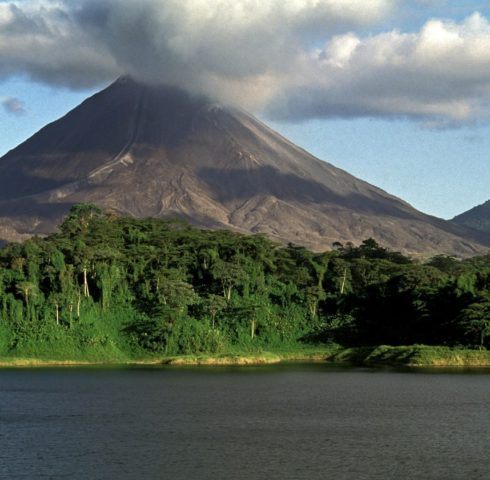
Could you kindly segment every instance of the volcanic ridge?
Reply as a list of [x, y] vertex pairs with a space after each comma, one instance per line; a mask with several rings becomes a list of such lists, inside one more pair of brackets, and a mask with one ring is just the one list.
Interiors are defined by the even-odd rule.
[[286, 139], [246, 112], [218, 104], [206, 98], [192, 95], [171, 87], [144, 85], [124, 76], [102, 91], [89, 98], [62, 118], [48, 125], [0, 159], [0, 240], [13, 240], [53, 232], [72, 204], [84, 202], [94, 203], [118, 214], [139, 217], [184, 218], [193, 224], [206, 228], [224, 228], [246, 233], [260, 233], [284, 243], [291, 242], [316, 250], [328, 250], [335, 241], [357, 243], [371, 236], [383, 245], [410, 254], [449, 254], [465, 256], [486, 252], [490, 244], [489, 234], [421, 213], [405, 202], [311, 155]]

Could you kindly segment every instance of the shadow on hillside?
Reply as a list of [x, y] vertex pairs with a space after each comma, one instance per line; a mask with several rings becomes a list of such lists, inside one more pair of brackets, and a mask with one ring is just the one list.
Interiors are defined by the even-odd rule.
[[400, 201], [387, 199], [373, 192], [370, 197], [357, 193], [352, 193], [348, 195], [340, 195], [332, 191], [322, 184], [314, 180], [304, 178], [291, 174], [285, 174], [272, 167], [266, 166], [253, 169], [241, 169], [225, 170], [210, 168], [203, 168], [198, 171], [199, 176], [215, 194], [215, 198], [221, 202], [227, 202], [235, 200], [243, 200], [258, 195], [271, 195], [286, 201], [295, 201], [306, 204], [311, 203], [319, 205], [337, 205], [348, 208], [358, 212], [412, 219], [417, 217], [406, 211], [406, 206]]
[[[52, 233], [61, 222], [64, 216], [66, 216], [73, 204], [69, 202], [52, 204], [45, 203], [41, 203], [32, 198], [27, 197], [20, 199], [0, 202], [0, 217], [12, 219], [12, 227], [21, 234], [45, 234]], [[0, 242], [5, 240], [0, 237]]]
[[39, 177], [20, 171], [9, 171], [5, 173], [2, 173], [0, 195], [0, 202], [9, 201], [9, 200], [35, 194], [57, 188], [66, 183], [65, 181], [61, 182]]
[[490, 235], [438, 218], [415, 211], [411, 212], [404, 202], [393, 199], [386, 198], [373, 192], [368, 196], [355, 192], [344, 196], [335, 193], [322, 184], [314, 180], [304, 178], [291, 174], [285, 174], [270, 166], [264, 166], [253, 169], [240, 169], [224, 170], [212, 168], [203, 168], [198, 171], [199, 177], [207, 184], [217, 200], [224, 203], [235, 200], [243, 200], [258, 195], [271, 195], [286, 201], [296, 201], [304, 204], [329, 205], [338, 205], [362, 214], [373, 214], [377, 216], [388, 216], [406, 220], [416, 220], [428, 223], [444, 231], [484, 245], [490, 246]]

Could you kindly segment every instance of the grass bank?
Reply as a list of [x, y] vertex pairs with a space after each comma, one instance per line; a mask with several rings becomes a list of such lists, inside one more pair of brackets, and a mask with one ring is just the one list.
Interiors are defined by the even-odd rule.
[[375, 366], [438, 367], [490, 367], [490, 351], [438, 346], [415, 345], [409, 346], [386, 346], [346, 348], [337, 345], [307, 346], [299, 346], [268, 351], [257, 350], [253, 352], [235, 351], [218, 354], [205, 354], [170, 356], [155, 356], [140, 358], [132, 358], [117, 356], [113, 358], [92, 356], [85, 358], [60, 358], [0, 357], [0, 367], [38, 367], [61, 366], [118, 365], [190, 365], [224, 366], [241, 365], [260, 365], [299, 361], [306, 362], [321, 362], [346, 365]]
[[190, 355], [169, 357], [161, 360], [162, 364], [177, 365], [250, 365], [272, 364], [284, 362], [300, 361], [311, 362], [325, 362], [327, 358], [335, 354], [341, 347], [333, 345], [317, 347], [299, 346], [296, 348], [275, 350], [271, 351], [243, 352], [237, 352], [225, 353], [217, 355]]
[[338, 363], [344, 363], [371, 366], [397, 366], [420, 367], [490, 367], [490, 351], [486, 350], [477, 350], [465, 348], [456, 348], [441, 346], [413, 345], [409, 346], [392, 346], [382, 345], [374, 347], [367, 347], [349, 348], [338, 351], [327, 357], [327, 361]]
[[20, 357], [12, 356], [6, 356], [0, 357], [0, 367], [38, 367], [61, 366], [116, 365], [204, 365], [212, 366], [253, 365], [273, 364], [283, 362], [292, 361], [319, 362], [324, 361], [338, 351], [340, 347], [336, 345], [320, 346], [307, 346], [299, 345], [286, 348], [280, 348], [269, 351], [262, 350], [252, 351], [234, 351], [217, 354], [205, 354], [170, 356], [153, 356], [137, 358], [126, 358], [119, 355], [113, 358], [90, 355], [86, 357], [64, 358], [44, 356], [40, 358], [24, 356]]

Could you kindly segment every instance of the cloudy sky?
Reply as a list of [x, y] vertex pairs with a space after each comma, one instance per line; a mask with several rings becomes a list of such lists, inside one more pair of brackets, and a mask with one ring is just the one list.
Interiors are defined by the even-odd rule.
[[404, 199], [424, 211], [447, 219], [490, 198], [490, 5], [484, 0], [76, 0], [0, 1], [0, 155], [17, 145], [44, 125], [67, 112], [85, 98], [125, 73], [148, 82], [178, 85], [248, 109], [300, 145], [320, 157]]

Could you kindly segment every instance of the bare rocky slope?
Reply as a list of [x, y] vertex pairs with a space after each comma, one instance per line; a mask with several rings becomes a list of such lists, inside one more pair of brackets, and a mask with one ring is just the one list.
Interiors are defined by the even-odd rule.
[[488, 201], [469, 210], [453, 218], [453, 222], [468, 227], [478, 230], [483, 232], [490, 233], [490, 199]]
[[358, 243], [371, 236], [387, 247], [413, 254], [429, 254], [444, 253], [465, 256], [486, 252], [490, 242], [488, 235], [419, 212], [403, 201], [313, 156], [290, 142], [244, 111], [225, 107], [171, 88], [141, 85], [128, 78], [121, 78], [109, 87], [88, 99], [62, 118], [50, 124], [0, 159], [0, 238], [7, 240], [23, 238], [28, 235], [52, 232], [73, 203], [92, 202], [118, 213], [138, 217], [182, 217], [197, 225], [209, 228], [227, 228], [242, 232], [259, 232], [279, 241], [300, 244], [316, 250], [329, 249], [334, 241]]

